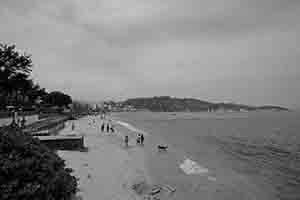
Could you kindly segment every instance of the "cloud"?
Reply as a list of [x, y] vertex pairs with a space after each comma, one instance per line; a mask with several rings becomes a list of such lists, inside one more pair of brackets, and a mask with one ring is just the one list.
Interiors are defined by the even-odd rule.
[[[274, 95], [278, 98], [276, 103], [292, 105], [297, 103], [299, 97], [295, 95], [297, 82], [293, 77], [300, 75], [298, 64], [300, 52], [299, 41], [300, 26], [298, 22], [300, 10], [300, 0], [253, 0], [249, 1], [231, 0], [224, 1], [210, 0], [151, 0], [91, 0], [87, 1], [75, 0], [30, 0], [26, 1], [4, 0], [0, 2], [0, 37], [3, 42], [16, 43], [17, 47], [32, 54], [35, 65], [34, 76], [41, 84], [50, 89], [63, 89], [78, 98], [95, 99], [99, 98], [162, 95], [191, 96], [215, 100], [234, 99], [244, 102], [267, 103], [266, 99], [273, 100]], [[289, 78], [291, 78], [290, 94], [279, 87], [281, 80], [287, 87]], [[246, 95], [245, 91], [252, 91]]]

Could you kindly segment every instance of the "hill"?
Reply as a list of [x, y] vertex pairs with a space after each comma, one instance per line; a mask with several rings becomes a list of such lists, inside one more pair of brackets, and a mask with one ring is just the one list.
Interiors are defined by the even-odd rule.
[[201, 100], [192, 98], [176, 98], [168, 96], [160, 96], [158, 97], [153, 97], [133, 98], [125, 100], [122, 104], [126, 106], [132, 106], [137, 109], [145, 109], [156, 112], [172, 112], [189, 111], [193, 112], [204, 111], [216, 111], [220, 110], [235, 111], [239, 111], [243, 110], [243, 111], [266, 110], [287, 110], [289, 109], [277, 106], [262, 106], [258, 107], [239, 104], [229, 103], [215, 103]]

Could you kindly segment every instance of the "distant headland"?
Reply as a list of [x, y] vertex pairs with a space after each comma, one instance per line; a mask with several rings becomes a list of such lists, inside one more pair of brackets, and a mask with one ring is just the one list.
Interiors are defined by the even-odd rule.
[[287, 111], [290, 109], [283, 107], [270, 105], [258, 106], [252, 106], [240, 104], [232, 103], [215, 103], [201, 100], [193, 98], [179, 98], [167, 96], [156, 96], [154, 97], [131, 98], [121, 102], [119, 102], [114, 105], [115, 109], [122, 108], [132, 108], [132, 110], [147, 110], [155, 112], [180, 112], [182, 111], [191, 112], [208, 111], [206, 112], [227, 111], [258, 111], [262, 110], [283, 111]]

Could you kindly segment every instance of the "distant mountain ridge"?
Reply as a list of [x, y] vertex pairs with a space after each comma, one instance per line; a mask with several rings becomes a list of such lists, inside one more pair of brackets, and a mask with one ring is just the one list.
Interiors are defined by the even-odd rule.
[[193, 98], [179, 98], [167, 96], [159, 96], [157, 97], [153, 97], [131, 98], [126, 100], [122, 103], [123, 105], [132, 106], [137, 109], [145, 109], [156, 112], [170, 112], [189, 111], [193, 112], [202, 111], [216, 111], [220, 110], [235, 111], [245, 111], [266, 110], [274, 110], [278, 111], [289, 110], [283, 107], [277, 106], [269, 106], [271, 105], [263, 106], [252, 106], [240, 104], [230, 103], [215, 103], [201, 100]]

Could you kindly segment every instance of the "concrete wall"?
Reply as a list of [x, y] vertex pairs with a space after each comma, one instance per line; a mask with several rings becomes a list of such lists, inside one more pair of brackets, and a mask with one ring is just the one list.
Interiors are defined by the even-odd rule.
[[30, 135], [35, 136], [41, 136], [45, 135], [43, 136], [52, 135], [56, 135], [62, 130], [65, 128], [65, 122], [63, 122], [61, 123], [55, 124], [55, 125], [50, 128], [49, 128], [45, 130], [38, 131], [32, 132], [28, 132]]
[[68, 138], [70, 137], [62, 138], [59, 137], [57, 139], [54, 135], [53, 138], [49, 138], [52, 136], [39, 136], [40, 142], [45, 145], [51, 149], [56, 150], [83, 150], [84, 148], [84, 139], [82, 136], [78, 137]]

